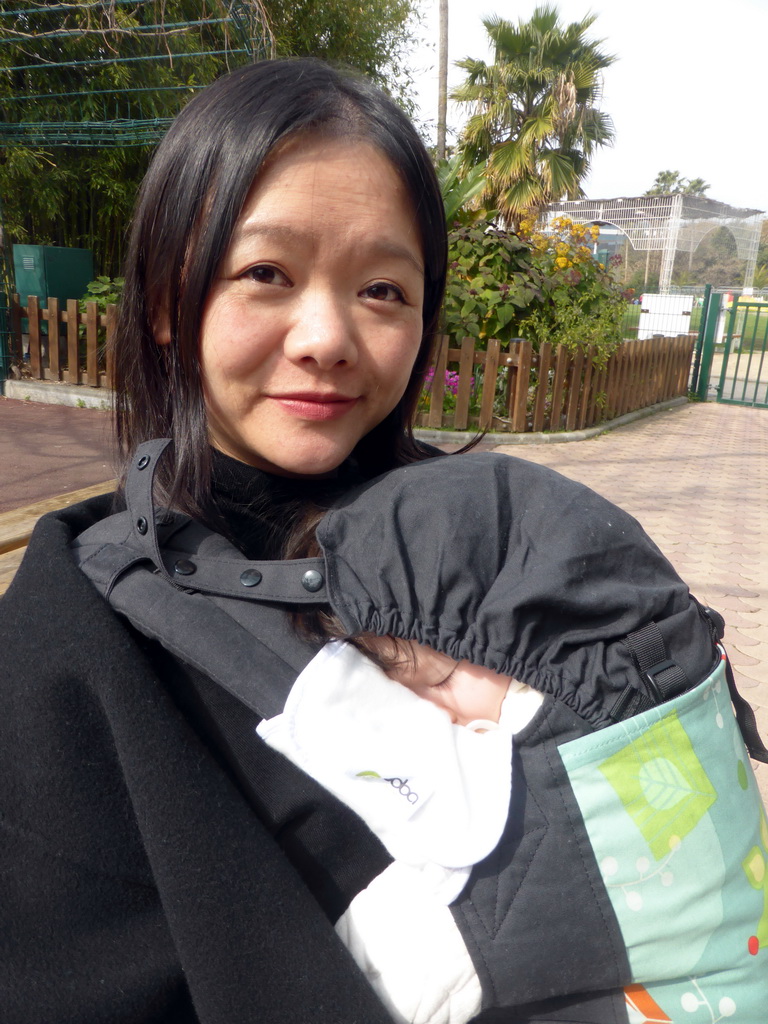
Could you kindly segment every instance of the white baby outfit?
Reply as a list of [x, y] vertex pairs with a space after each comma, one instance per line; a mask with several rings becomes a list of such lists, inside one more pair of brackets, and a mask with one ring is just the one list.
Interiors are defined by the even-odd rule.
[[335, 928], [397, 1022], [404, 1024], [463, 1024], [481, 1011], [481, 986], [449, 907], [465, 886], [473, 866], [496, 847], [507, 820], [511, 792], [512, 736], [535, 715], [543, 697], [536, 691], [513, 680], [505, 699], [498, 728], [482, 722], [484, 733], [453, 724], [446, 712], [394, 681], [353, 646], [336, 642], [326, 645], [296, 679], [282, 714], [259, 724], [258, 732], [264, 739], [342, 800], [368, 824], [395, 861], [357, 896]]

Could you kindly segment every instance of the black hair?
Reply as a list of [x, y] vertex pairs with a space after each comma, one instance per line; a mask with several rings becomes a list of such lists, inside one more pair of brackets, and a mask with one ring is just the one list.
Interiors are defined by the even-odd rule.
[[[125, 465], [139, 443], [152, 437], [172, 437], [174, 445], [158, 474], [164, 501], [205, 519], [210, 511], [211, 461], [199, 355], [199, 332], [205, 305], [250, 188], [265, 162], [280, 144], [303, 133], [358, 138], [373, 145], [387, 157], [403, 181], [414, 208], [423, 250], [425, 277], [422, 341], [407, 388], [396, 408], [359, 442], [353, 454], [366, 477], [425, 456], [410, 431], [442, 303], [447, 257], [444, 211], [434, 168], [419, 135], [399, 106], [367, 80], [312, 59], [262, 61], [229, 73], [195, 96], [177, 117], [156, 152], [139, 193], [126, 261], [124, 291], [116, 327], [113, 353], [117, 441]], [[169, 344], [159, 344], [155, 337], [160, 322], [170, 334]]]

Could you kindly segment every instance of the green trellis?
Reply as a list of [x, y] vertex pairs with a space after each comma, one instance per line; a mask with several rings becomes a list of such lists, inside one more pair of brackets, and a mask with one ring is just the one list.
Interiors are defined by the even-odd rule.
[[[273, 42], [261, 0], [74, 0], [58, 3], [30, 0], [0, 0], [0, 153], [6, 157], [16, 149], [44, 151], [77, 147], [98, 150], [106, 148], [149, 147], [157, 143], [180, 108], [196, 92], [227, 70], [273, 54]], [[13, 292], [13, 269], [3, 224], [2, 199], [0, 195], [0, 382], [8, 366], [3, 336], [9, 328], [6, 296]]]

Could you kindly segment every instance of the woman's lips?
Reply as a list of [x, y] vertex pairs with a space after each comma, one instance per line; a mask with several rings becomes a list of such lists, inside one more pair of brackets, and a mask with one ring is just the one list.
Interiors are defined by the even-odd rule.
[[298, 394], [278, 395], [269, 396], [288, 414], [300, 419], [324, 421], [341, 418], [357, 404], [359, 398], [340, 395], [326, 395], [307, 393], [296, 393]]

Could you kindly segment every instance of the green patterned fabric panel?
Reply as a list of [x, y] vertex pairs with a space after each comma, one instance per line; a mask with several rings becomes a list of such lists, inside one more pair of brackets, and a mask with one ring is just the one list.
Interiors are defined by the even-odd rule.
[[683, 696], [627, 721], [561, 746], [560, 753], [578, 802], [609, 895], [626, 943], [635, 984], [626, 992], [629, 1024], [713, 1024], [731, 1017], [735, 1024], [767, 1024], [768, 1006], [768, 828], [749, 760], [731, 707], [723, 660], [705, 682]]

